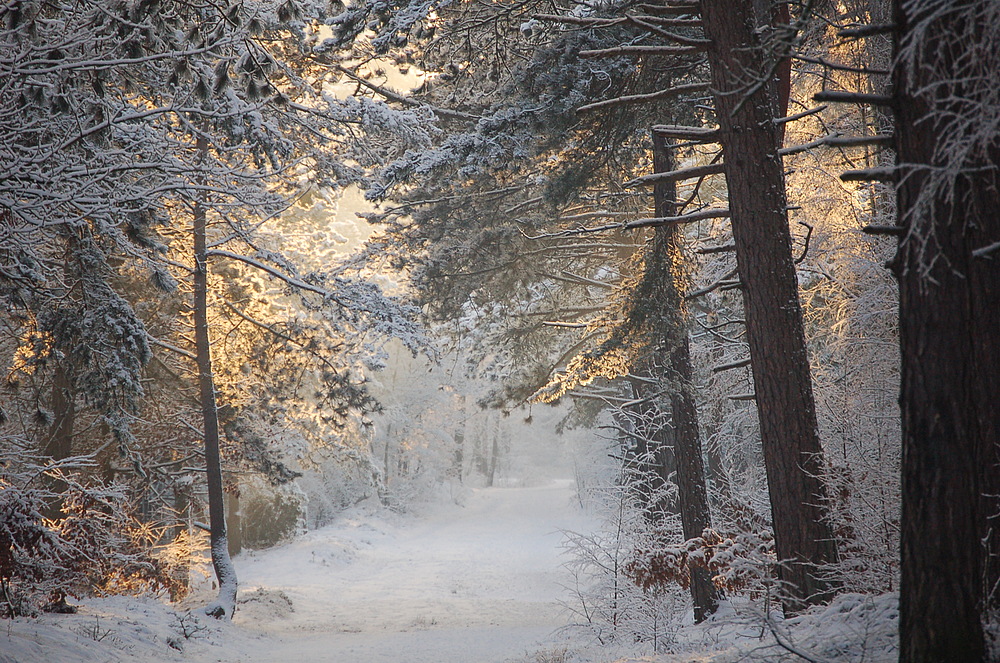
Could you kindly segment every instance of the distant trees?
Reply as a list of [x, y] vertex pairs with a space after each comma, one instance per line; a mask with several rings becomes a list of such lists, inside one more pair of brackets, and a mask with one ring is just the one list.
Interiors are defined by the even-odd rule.
[[[392, 210], [378, 217], [406, 237], [426, 239], [427, 258], [415, 272], [420, 288], [438, 293], [464, 282], [470, 256], [482, 255], [487, 265], [469, 269], [469, 292], [482, 300], [494, 292], [483, 285], [481, 275], [532, 275], [552, 293], [552, 276], [531, 266], [528, 271], [514, 272], [519, 252], [535, 255], [547, 250], [526, 245], [503, 215], [515, 215], [522, 237], [530, 232], [536, 247], [559, 243], [568, 248], [585, 237], [595, 244], [596, 231], [617, 231], [733, 216], [740, 283], [745, 295], [746, 321], [771, 495], [777, 550], [792, 609], [830, 597], [830, 587], [816, 569], [837, 559], [833, 533], [827, 522], [825, 490], [819, 477], [823, 468], [786, 211], [777, 89], [771, 73], [781, 65], [766, 53], [757, 28], [772, 21], [772, 16], [757, 17], [750, 2], [739, 4], [738, 11], [676, 2], [638, 12], [628, 7], [574, 8], [530, 15], [525, 5], [499, 5], [487, 9], [450, 6], [437, 34], [428, 64], [449, 40], [461, 45], [490, 39], [498, 28], [510, 30], [521, 15], [521, 43], [538, 43], [527, 65], [504, 68], [460, 49], [449, 53], [468, 62], [448, 75], [456, 80], [425, 87], [410, 103], [428, 100], [438, 106], [463, 99], [440, 116], [457, 119], [456, 112], [489, 117], [490, 121], [447, 133], [432, 161], [423, 152], [409, 155], [381, 173], [388, 185], [414, 181], [429, 183], [431, 188], [410, 190], [408, 203], [396, 209], [412, 215], [413, 223], [395, 223], [402, 215]], [[573, 156], [589, 151], [588, 164], [621, 159], [635, 145], [637, 130], [645, 132], [669, 99], [704, 94], [706, 69], [712, 72], [718, 128], [693, 126], [676, 137], [696, 143], [719, 142], [728, 156], [723, 161], [634, 180], [632, 186], [651, 184], [658, 178], [699, 181], [725, 170], [730, 186], [730, 210], [714, 208], [674, 219], [646, 218], [630, 223], [624, 213], [591, 203], [544, 216], [544, 202], [584, 202], [586, 186], [618, 186], [624, 169], [588, 172]], [[638, 365], [639, 348], [606, 331], [624, 321], [599, 319], [589, 307], [581, 315], [552, 317], [555, 328], [586, 330], [576, 348], [556, 360], [556, 370], [567, 369], [538, 395], [549, 399], [598, 377], [613, 378]], [[421, 11], [400, 12], [410, 20], [376, 20], [375, 48], [389, 50], [393, 41], [419, 52]], [[490, 87], [495, 91], [506, 87], [515, 103], [491, 95], [488, 113], [461, 92], [468, 85]], [[557, 280], [596, 285], [595, 272], [561, 267]], [[452, 193], [467, 190], [471, 178], [483, 195], [502, 202], [476, 212], [479, 201]], [[379, 16], [379, 10], [362, 3], [348, 12], [343, 25], [360, 25], [360, 16]], [[447, 194], [441, 188], [449, 175], [428, 179], [430, 173], [452, 172], [467, 176]], [[606, 82], [595, 100], [593, 66], [603, 68]], [[583, 219], [611, 220], [605, 226], [579, 227]], [[525, 128], [536, 128], [542, 137], [525, 143]], [[525, 48], [508, 42], [496, 48], [524, 54]], [[560, 63], [556, 79], [539, 65]], [[680, 111], [695, 115], [693, 104], [673, 103]], [[560, 149], [551, 137], [564, 135], [570, 147]], [[542, 171], [548, 176], [544, 188], [532, 180]], [[770, 178], [764, 187], [754, 186], [762, 171]], [[469, 26], [494, 26], [479, 36]], [[441, 232], [460, 217], [455, 233]], [[540, 366], [531, 379], [553, 372]]]

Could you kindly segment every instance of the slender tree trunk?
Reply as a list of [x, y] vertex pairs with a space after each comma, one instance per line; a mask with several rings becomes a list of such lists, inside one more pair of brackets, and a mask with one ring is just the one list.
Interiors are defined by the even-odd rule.
[[[213, 566], [219, 585], [219, 593], [217, 601], [206, 609], [207, 614], [220, 618], [231, 618], [235, 609], [238, 580], [228, 550], [225, 510], [225, 498], [221, 466], [219, 424], [211, 355], [207, 300], [208, 281], [207, 264], [207, 216], [205, 204], [200, 199], [195, 206], [193, 224], [194, 256], [195, 260], [193, 321], [195, 329], [196, 361], [198, 370], [198, 379], [203, 421], [210, 529], [210, 543]], [[199, 137], [197, 143], [198, 150], [203, 155], [207, 153], [208, 147], [206, 138]]]
[[[175, 484], [173, 491], [174, 512], [178, 519], [170, 531], [170, 540], [176, 540], [182, 532], [189, 529], [191, 520], [189, 486], [182, 487]], [[170, 601], [175, 601], [186, 595], [189, 584], [189, 565], [186, 560], [174, 568], [172, 577], [177, 587], [171, 591]]]
[[491, 455], [487, 480], [487, 487], [493, 487], [494, 485], [499, 454], [499, 432], [496, 431], [493, 438]]
[[386, 427], [385, 444], [383, 451], [383, 487], [387, 489], [390, 484], [390, 477], [391, 473], [390, 462], [390, 446], [392, 439], [392, 423], [388, 422]]
[[461, 418], [454, 436], [453, 474], [457, 479], [459, 483], [463, 483], [464, 477], [464, 469], [465, 459], [464, 454], [466, 427], [466, 397], [464, 394], [459, 396], [460, 407], [459, 412]]
[[[942, 137], [972, 144], [983, 129], [975, 114], [997, 82], [976, 77], [974, 59], [997, 48], [997, 43], [976, 43], [989, 0], [955, 3], [896, 0], [895, 22], [901, 46], [912, 46], [911, 39], [922, 42], [899, 61], [894, 77], [898, 171], [897, 208], [903, 232], [893, 264], [900, 286], [902, 484], [900, 623], [900, 661], [904, 663], [970, 663], [991, 660], [983, 628], [984, 613], [996, 608], [998, 513], [998, 444], [1000, 440], [1000, 288], [1000, 144], [995, 130], [987, 148], [958, 153], [942, 148]], [[915, 23], [922, 23], [919, 36], [913, 33]], [[942, 181], [951, 171], [953, 180]]]
[[837, 561], [837, 551], [832, 530], [825, 519], [827, 513], [825, 489], [818, 477], [823, 464], [787, 217], [783, 164], [779, 155], [780, 131], [774, 120], [777, 110], [776, 80], [757, 80], [767, 69], [757, 36], [752, 0], [703, 0], [702, 7], [715, 104], [724, 152], [733, 233], [741, 280], [764, 458], [766, 465], [777, 556], [783, 562], [778, 569], [787, 593], [786, 612], [828, 600], [836, 589], [817, 573], [816, 566]]
[[651, 358], [633, 371], [628, 381], [633, 402], [627, 406], [624, 418], [629, 423], [623, 455], [624, 461], [625, 481], [643, 507], [645, 520], [658, 525], [669, 515], [679, 515], [677, 500], [671, 499], [666, 487], [672, 483], [672, 476], [676, 471], [673, 431], [671, 427], [669, 403], [663, 397], [663, 370], [657, 370], [655, 359]]
[[242, 532], [242, 525], [240, 501], [240, 496], [238, 490], [226, 492], [225, 496], [227, 527], [227, 548], [230, 556], [234, 556], [242, 552], [243, 539]]
[[[651, 248], [646, 269], [655, 271], [658, 294], [656, 304], [661, 310], [661, 329], [657, 330], [660, 342], [654, 362], [664, 367], [670, 392], [669, 403], [672, 420], [679, 508], [684, 539], [689, 540], [701, 536], [711, 523], [699, 426], [684, 302], [682, 295], [684, 280], [680, 230], [676, 225], [655, 228]], [[719, 595], [707, 569], [695, 568], [691, 572], [691, 591], [696, 622], [701, 622], [718, 608]], [[676, 186], [671, 182], [657, 184], [654, 189], [655, 215], [659, 217], [674, 216], [676, 212]], [[665, 138], [653, 134], [654, 172], [667, 172], [674, 169], [673, 158]]]

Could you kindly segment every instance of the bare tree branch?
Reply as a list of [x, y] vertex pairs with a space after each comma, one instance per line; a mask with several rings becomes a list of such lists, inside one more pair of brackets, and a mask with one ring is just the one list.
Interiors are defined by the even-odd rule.
[[677, 86], [651, 93], [640, 94], [624, 96], [584, 105], [576, 109], [578, 113], [587, 112], [617, 106], [635, 104], [639, 104], [680, 95], [689, 92], [696, 92], [708, 90], [708, 83], [704, 82]]
[[661, 182], [678, 181], [688, 179], [692, 179], [724, 173], [724, 165], [722, 162], [680, 169], [663, 173], [654, 173], [636, 178], [625, 183], [624, 186], [628, 188], [640, 186], [651, 185]]
[[586, 50], [578, 52], [580, 57], [589, 58], [624, 56], [671, 55], [683, 55], [699, 53], [706, 50], [706, 46], [686, 46], [682, 47], [647, 45], [626, 45], [604, 49]]

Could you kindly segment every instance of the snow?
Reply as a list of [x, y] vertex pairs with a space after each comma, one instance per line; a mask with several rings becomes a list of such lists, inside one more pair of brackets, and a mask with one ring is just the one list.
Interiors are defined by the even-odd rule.
[[220, 623], [194, 611], [186, 617], [202, 629], [187, 639], [180, 634], [175, 613], [157, 601], [116, 598], [84, 601], [79, 614], [13, 620], [6, 634], [0, 631], [0, 663], [81, 663], [140, 660], [148, 661], [307, 662], [313, 661], [470, 663], [517, 660], [543, 648], [567, 619], [560, 602], [564, 597], [560, 530], [596, 527], [593, 517], [580, 510], [569, 479], [538, 486], [462, 490], [455, 500], [425, 506], [419, 514], [395, 514], [375, 505], [359, 505], [329, 526], [307, 534], [286, 545], [233, 558], [241, 581], [240, 604], [232, 624]]
[[360, 504], [329, 525], [273, 549], [239, 555], [234, 560], [241, 583], [239, 606], [232, 623], [210, 619], [197, 609], [213, 598], [214, 590], [207, 585], [183, 606], [170, 606], [154, 599], [114, 598], [85, 600], [78, 615], [46, 615], [9, 621], [0, 632], [0, 663], [123, 663], [127, 661], [214, 663], [320, 663], [525, 663], [672, 662], [762, 660], [797, 660], [788, 647], [825, 661], [895, 661], [896, 596], [843, 595], [828, 607], [782, 622], [776, 614], [767, 620], [739, 601], [726, 602], [714, 620], [682, 628], [674, 652], [657, 655], [647, 652], [599, 648], [580, 630], [564, 629], [570, 617], [560, 603], [570, 599], [563, 585], [568, 579], [561, 550], [564, 530], [587, 532], [599, 527], [594, 516], [580, 509], [571, 480], [557, 480], [542, 485], [452, 490], [438, 503], [423, 506], [417, 513], [397, 514], [374, 504]]
[[[561, 584], [560, 529], [590, 526], [589, 518], [575, 509], [570, 482], [561, 481], [538, 487], [478, 489], [470, 492], [463, 505], [437, 504], [417, 519], [406, 517], [375, 518], [364, 506], [332, 526], [309, 534], [284, 548], [243, 559], [240, 572], [246, 588], [282, 592], [289, 597], [296, 612], [255, 628], [271, 637], [253, 661], [288, 660], [289, 654], [309, 661], [310, 652], [320, 652], [337, 660], [436, 662], [503, 661], [542, 640], [566, 622], [559, 601], [565, 596]], [[235, 623], [251, 629], [253, 616], [239, 611]]]

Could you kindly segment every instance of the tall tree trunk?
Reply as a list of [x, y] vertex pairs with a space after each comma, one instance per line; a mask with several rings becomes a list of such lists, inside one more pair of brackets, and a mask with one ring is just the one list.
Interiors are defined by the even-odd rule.
[[900, 661], [906, 663], [973, 663], [990, 659], [982, 622], [985, 612], [996, 608], [998, 513], [998, 445], [1000, 441], [1000, 287], [1000, 140], [994, 127], [992, 136], [982, 139], [984, 124], [977, 116], [985, 104], [995, 105], [996, 68], [982, 77], [982, 59], [992, 53], [995, 66], [997, 43], [980, 41], [988, 22], [996, 21], [998, 12], [991, 0], [961, 2], [895, 0], [895, 22], [901, 54], [894, 77], [898, 169], [897, 208], [903, 232], [893, 264], [900, 286], [902, 481], [900, 624]]
[[[53, 414], [53, 421], [48, 433], [48, 438], [43, 453], [54, 461], [64, 460], [72, 455], [76, 411], [71, 369], [66, 365], [68, 361], [64, 359], [57, 364], [54, 372], [51, 399], [51, 407]], [[57, 519], [62, 517], [63, 498], [58, 496], [46, 505], [44, 516], [51, 519]], [[60, 495], [66, 491], [67, 487], [66, 483], [60, 479], [52, 479], [49, 487], [54, 494]]]
[[392, 439], [392, 423], [388, 422], [386, 427], [385, 444], [383, 451], [383, 489], [389, 489], [391, 473], [390, 462], [390, 446]]
[[776, 80], [757, 80], [767, 69], [757, 36], [752, 0], [703, 0], [702, 7], [715, 104], [724, 154], [733, 234], [741, 280], [764, 458], [767, 474], [777, 557], [782, 561], [778, 572], [786, 590], [785, 611], [793, 611], [828, 600], [836, 589], [816, 572], [816, 566], [837, 561], [837, 551], [832, 530], [825, 519], [827, 513], [825, 489], [818, 477], [823, 464], [788, 224], [782, 159], [778, 154], [781, 133], [774, 120], [777, 110]]
[[491, 456], [489, 464], [489, 469], [486, 483], [487, 487], [493, 487], [494, 485], [496, 473], [499, 454], [499, 432], [497, 431], [493, 435]]
[[[688, 540], [701, 536], [704, 530], [711, 527], [711, 523], [700, 434], [686, 321], [686, 311], [682, 295], [684, 280], [682, 270], [681, 239], [678, 225], [656, 227], [647, 259], [647, 274], [652, 270], [656, 275], [657, 296], [655, 304], [661, 311], [658, 345], [654, 362], [665, 369], [669, 392], [669, 409], [672, 417], [678, 501], [684, 539]], [[707, 569], [696, 568], [691, 571], [691, 591], [696, 622], [702, 621], [718, 609], [719, 594]], [[673, 182], [657, 184], [654, 189], [655, 216], [659, 217], [674, 216], [676, 212], [676, 188]], [[654, 172], [667, 172], [675, 168], [667, 140], [653, 133]]]
[[[235, 609], [238, 580], [228, 550], [224, 492], [221, 465], [219, 424], [211, 355], [207, 300], [208, 280], [207, 257], [207, 213], [204, 201], [200, 200], [195, 204], [193, 224], [194, 256], [195, 262], [193, 319], [195, 330], [196, 360], [203, 421], [210, 529], [210, 544], [213, 567], [219, 584], [218, 600], [206, 609], [207, 614], [220, 618], [231, 618]], [[205, 137], [198, 137], [197, 148], [202, 155], [207, 154], [208, 146]]]
[[49, 438], [43, 453], [55, 460], [62, 460], [72, 455], [75, 418], [75, 401], [72, 380], [69, 369], [66, 365], [67, 359], [56, 364], [53, 380], [51, 403], [54, 419], [49, 431]]

